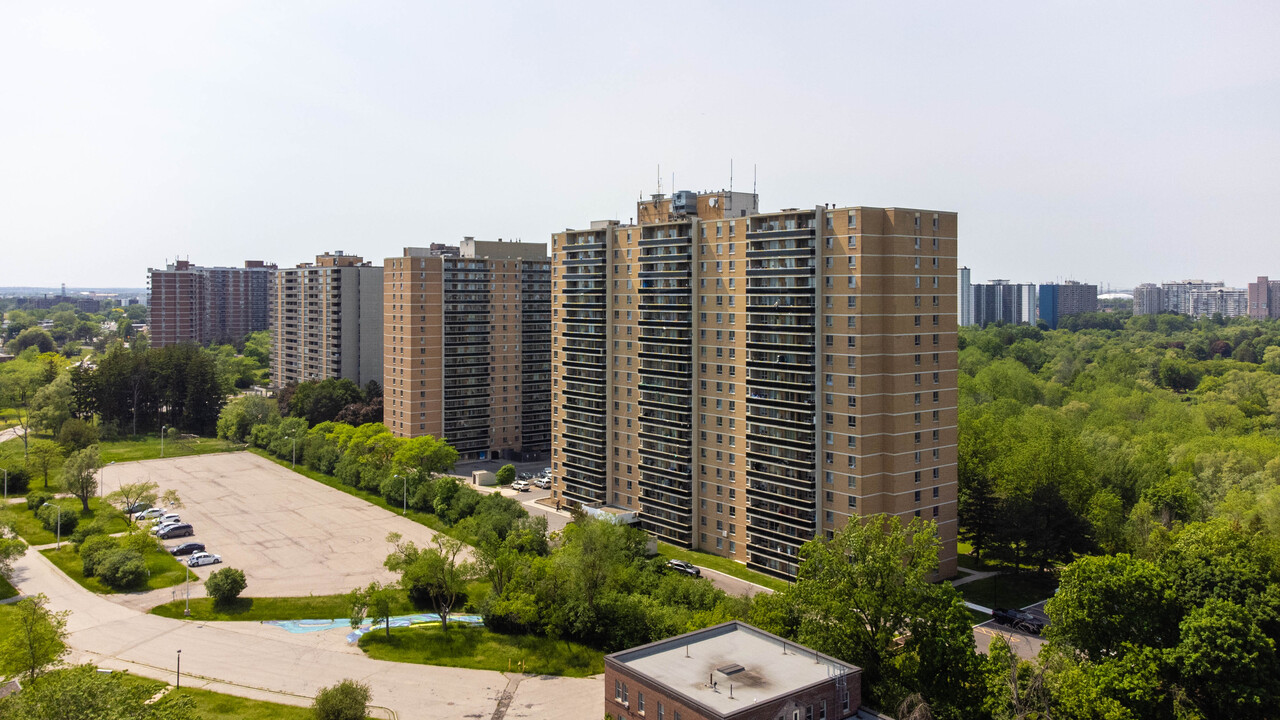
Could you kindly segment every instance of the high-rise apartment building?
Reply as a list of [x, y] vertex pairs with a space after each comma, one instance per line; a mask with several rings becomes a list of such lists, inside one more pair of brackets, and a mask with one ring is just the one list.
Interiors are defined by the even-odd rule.
[[1152, 283], [1142, 283], [1134, 289], [1133, 315], [1146, 315], [1157, 314], [1165, 310], [1163, 287]]
[[937, 521], [942, 542], [941, 576], [953, 575], [956, 565], [956, 214], [912, 209], [826, 206], [761, 213], [753, 194], [683, 192], [639, 202], [637, 224], [604, 221], [553, 235], [552, 320], [552, 457], [554, 498], [636, 518], [644, 529], [666, 542], [725, 556], [779, 577], [794, 578], [800, 545], [815, 537], [829, 536], [852, 518], [879, 513]]
[[178, 260], [162, 269], [149, 268], [150, 308], [149, 329], [151, 346], [160, 347], [186, 342], [207, 343], [232, 343], [243, 339], [248, 333], [267, 329], [269, 322], [267, 307], [271, 277], [277, 266], [257, 261], [246, 261], [244, 268], [196, 266], [185, 260]]
[[1192, 297], [1193, 293], [1211, 292], [1224, 287], [1224, 282], [1208, 282], [1201, 280], [1186, 280], [1178, 282], [1166, 282], [1161, 284], [1164, 306], [1164, 311], [1192, 316]]
[[972, 299], [973, 325], [984, 327], [990, 323], [1003, 321], [1008, 324], [1035, 324], [1037, 320], [1037, 309], [1038, 299], [1036, 284], [1012, 284], [1007, 280], [997, 279], [985, 284], [971, 284]]
[[1067, 281], [1062, 284], [1043, 284], [1039, 286], [1038, 301], [1039, 319], [1044, 321], [1050, 329], [1057, 329], [1061, 318], [1070, 315], [1088, 312], [1098, 312], [1097, 286], [1073, 281]]
[[315, 261], [274, 272], [269, 304], [272, 338], [270, 370], [273, 384], [277, 387], [313, 380], [347, 378], [362, 386], [371, 381], [382, 382], [383, 269], [364, 262], [362, 258], [340, 252], [318, 255]]
[[1248, 316], [1255, 319], [1271, 319], [1280, 318], [1280, 280], [1272, 281], [1266, 276], [1259, 276], [1256, 283], [1248, 283]]
[[405, 248], [403, 256], [386, 259], [384, 266], [384, 423], [397, 435], [407, 437], [430, 435], [447, 439], [463, 459], [540, 459], [549, 456], [551, 439], [550, 290], [551, 272], [546, 243], [488, 242], [466, 238], [460, 247]]
[[1244, 289], [1220, 287], [1212, 290], [1191, 292], [1190, 296], [1191, 308], [1190, 314], [1194, 317], [1200, 317], [1211, 316], [1216, 314], [1226, 318], [1246, 316], [1248, 312], [1248, 292]]
[[973, 307], [973, 292], [971, 284], [971, 272], [969, 267], [959, 267], [958, 272], [958, 326], [970, 326], [974, 324]]

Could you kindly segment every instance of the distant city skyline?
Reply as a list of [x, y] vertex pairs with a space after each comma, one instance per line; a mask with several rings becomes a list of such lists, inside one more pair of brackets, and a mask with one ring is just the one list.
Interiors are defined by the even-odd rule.
[[248, 257], [289, 266], [331, 249], [377, 258], [397, 256], [404, 247], [476, 237], [546, 242], [566, 218], [628, 219], [639, 197], [658, 191], [728, 189], [758, 190], [764, 211], [812, 203], [942, 209], [959, 213], [959, 260], [979, 282], [992, 278], [1041, 283], [1069, 279], [1119, 287], [1195, 277], [1241, 287], [1261, 274], [1280, 275], [1280, 246], [1266, 210], [1280, 181], [1280, 45], [1280, 6], [1266, 3], [876, 4], [607, 6], [596, 4], [325, 5], [286, 2], [267, 5], [9, 4], [0, 10], [0, 62], [11, 68], [0, 126], [1, 286], [143, 286], [147, 269], [181, 257], [206, 266], [237, 265]]

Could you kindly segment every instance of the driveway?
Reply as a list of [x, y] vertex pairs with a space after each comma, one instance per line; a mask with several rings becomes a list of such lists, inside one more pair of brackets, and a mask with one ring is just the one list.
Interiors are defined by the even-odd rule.
[[[105, 488], [109, 493], [120, 483], [153, 480], [164, 490], [176, 490], [185, 506], [176, 511], [195, 528], [195, 537], [165, 541], [170, 546], [189, 541], [204, 543], [208, 551], [222, 556], [223, 564], [196, 569], [202, 578], [223, 566], [244, 570], [248, 584], [244, 596], [260, 597], [340, 594], [376, 580], [386, 582], [397, 577], [381, 565], [392, 548], [384, 539], [392, 530], [420, 545], [431, 544], [435, 533], [424, 526], [305, 477], [249, 452], [236, 452], [116, 464], [109, 473]], [[130, 604], [141, 609], [182, 596], [182, 587], [133, 596]], [[192, 597], [203, 594], [198, 585], [192, 584]]]
[[183, 684], [246, 697], [305, 707], [321, 688], [351, 677], [371, 685], [376, 717], [463, 719], [504, 717], [495, 713], [504, 688], [515, 690], [506, 717], [596, 720], [603, 716], [604, 678], [525, 677], [497, 672], [377, 661], [351, 651], [341, 633], [331, 633], [329, 646], [312, 634], [293, 635], [251, 622], [194, 623], [144, 614], [93, 594], [71, 581], [39, 553], [29, 552], [16, 563], [11, 579], [23, 594], [47, 594], [52, 609], [70, 611], [68, 626], [72, 662], [92, 662], [107, 669], [126, 670], [138, 675], [173, 682], [178, 649], [182, 651]]
[[[986, 653], [991, 642], [997, 636], [1005, 637], [1019, 657], [1029, 660], [1035, 658], [1046, 641], [1040, 636], [1020, 631], [997, 623], [992, 619], [974, 626], [974, 637], [977, 650], [981, 653]], [[1048, 624], [1050, 620], [1044, 611], [1045, 600], [1023, 609], [1029, 613], [1035, 615]]]

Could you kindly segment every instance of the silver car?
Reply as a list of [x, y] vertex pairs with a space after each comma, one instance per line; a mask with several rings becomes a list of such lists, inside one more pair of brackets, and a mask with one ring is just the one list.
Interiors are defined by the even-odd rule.
[[221, 556], [205, 552], [195, 552], [188, 559], [186, 564], [190, 567], [197, 567], [201, 566], [221, 563]]

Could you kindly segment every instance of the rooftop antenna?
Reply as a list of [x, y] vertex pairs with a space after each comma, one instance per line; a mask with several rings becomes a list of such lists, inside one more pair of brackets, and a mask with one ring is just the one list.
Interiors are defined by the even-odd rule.
[[657, 194], [660, 195], [662, 194], [661, 176], [660, 163], [658, 166], [658, 174], [657, 181], [658, 185], [657, 188]]
[[757, 166], [753, 163], [753, 195], [757, 194]]

